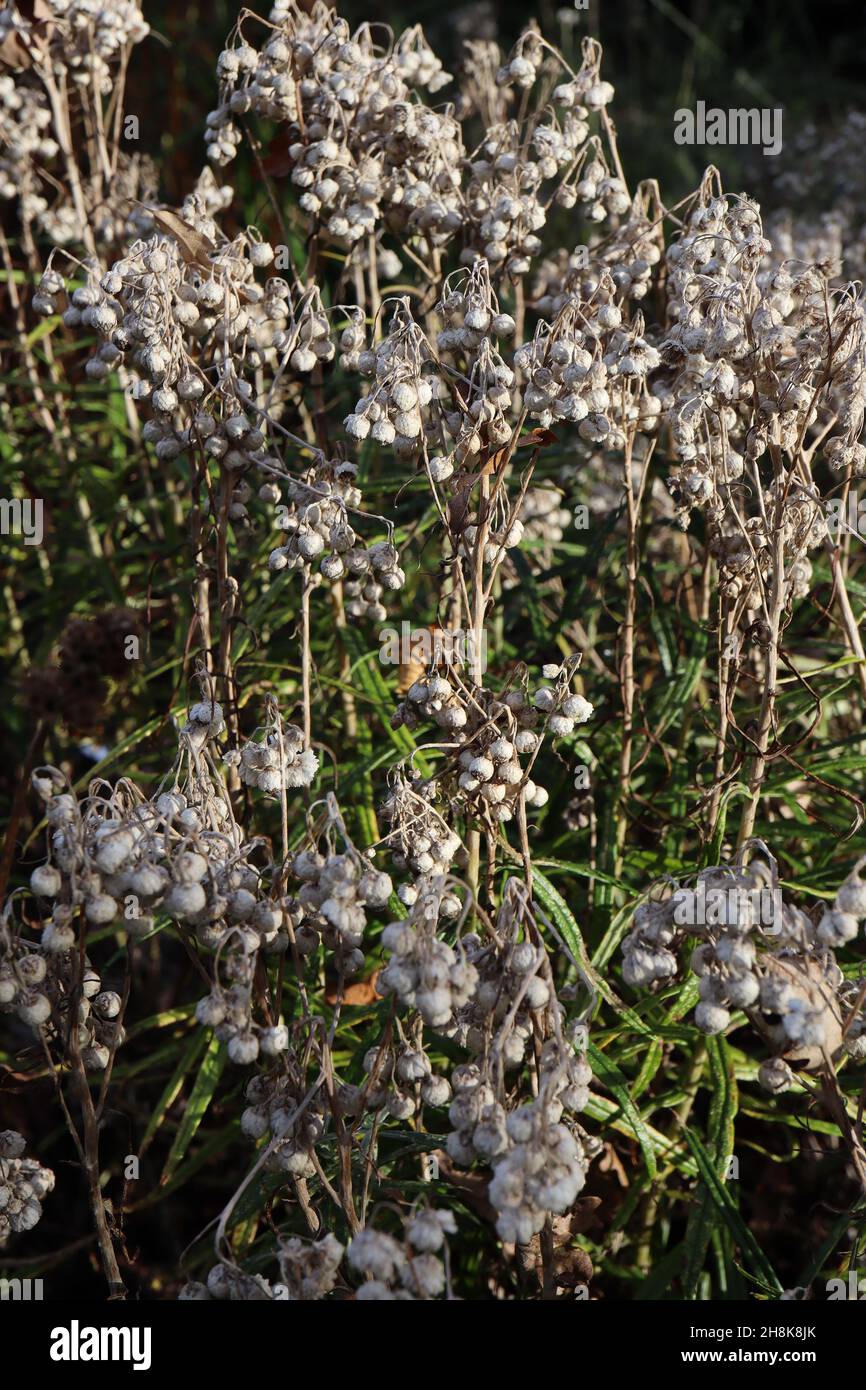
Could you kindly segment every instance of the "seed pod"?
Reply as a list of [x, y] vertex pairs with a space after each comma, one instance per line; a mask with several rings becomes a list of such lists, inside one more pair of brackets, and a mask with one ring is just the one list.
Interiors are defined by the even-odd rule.
[[62, 885], [61, 877], [57, 870], [51, 865], [47, 863], [36, 868], [32, 873], [30, 879], [30, 887], [34, 894], [41, 897], [55, 898], [60, 892]]
[[170, 915], [182, 920], [192, 917], [203, 911], [206, 905], [206, 896], [203, 888], [199, 882], [174, 883], [163, 901], [163, 909]]
[[117, 914], [118, 908], [116, 901], [108, 895], [103, 893], [97, 893], [88, 898], [85, 903], [85, 914], [89, 922], [95, 925], [104, 925], [114, 920]]
[[47, 1022], [51, 1014], [51, 1005], [47, 995], [31, 990], [22, 993], [17, 1001], [16, 1010], [20, 1019], [25, 1023], [37, 1029]]

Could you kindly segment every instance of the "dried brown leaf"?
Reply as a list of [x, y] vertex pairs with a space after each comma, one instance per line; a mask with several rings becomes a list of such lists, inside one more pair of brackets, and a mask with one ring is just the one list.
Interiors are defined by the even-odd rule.
[[0, 65], [14, 71], [22, 71], [32, 66], [35, 60], [33, 50], [42, 48], [50, 36], [50, 29], [53, 25], [54, 14], [46, 0], [18, 0], [17, 8], [22, 17], [33, 27], [25, 32], [10, 28], [0, 46]]
[[187, 263], [196, 265], [203, 269], [211, 270], [211, 257], [217, 248], [211, 240], [175, 213], [164, 209], [146, 208], [157, 226], [176, 241], [183, 256]]
[[326, 1002], [332, 1006], [340, 1002], [345, 1005], [368, 1005], [375, 1002], [381, 997], [377, 992], [376, 985], [379, 972], [375, 971], [369, 978], [344, 987], [341, 994], [338, 990], [337, 982], [333, 982], [326, 985], [325, 996]]

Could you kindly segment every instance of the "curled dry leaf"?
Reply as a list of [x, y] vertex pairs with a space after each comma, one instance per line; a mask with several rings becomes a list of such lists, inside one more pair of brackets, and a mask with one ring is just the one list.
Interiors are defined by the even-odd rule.
[[52, 9], [46, 0], [19, 0], [16, 8], [28, 26], [25, 30], [10, 28], [0, 44], [0, 68], [7, 68], [13, 71], [23, 71], [33, 66], [40, 50], [44, 48], [51, 36], [54, 17]]
[[[216, 249], [214, 243], [206, 236], [174, 212], [164, 209], [146, 208], [148, 213], [159, 228], [175, 239], [185, 260], [205, 270], [211, 270], [211, 259]], [[138, 206], [145, 207], [139, 202]]]
[[378, 979], [379, 971], [375, 971], [369, 978], [346, 986], [339, 992], [337, 981], [333, 981], [327, 984], [325, 994], [326, 1002], [331, 1005], [341, 1002], [345, 1005], [367, 1005], [375, 1002], [382, 997], [377, 992], [376, 984]]

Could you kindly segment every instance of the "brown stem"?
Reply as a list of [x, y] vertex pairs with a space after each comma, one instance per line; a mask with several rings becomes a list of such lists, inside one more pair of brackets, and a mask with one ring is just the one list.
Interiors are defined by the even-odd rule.
[[311, 741], [311, 660], [310, 637], [310, 599], [311, 587], [308, 577], [305, 573], [302, 591], [301, 620], [301, 656], [304, 746], [309, 748]]
[[752, 836], [766, 770], [768, 745], [774, 724], [780, 631], [784, 600], [784, 535], [780, 524], [775, 531], [773, 573], [768, 617], [769, 637], [764, 684], [759, 721], [749, 782], [750, 797], [743, 812], [738, 838], [739, 848]]
[[80, 985], [73, 991], [70, 1013], [69, 1045], [73, 1084], [78, 1097], [83, 1122], [82, 1159], [96, 1232], [97, 1242], [104, 1274], [109, 1288], [109, 1299], [126, 1299], [127, 1291], [121, 1277], [100, 1185], [99, 1138], [99, 1124], [82, 1057], [76, 1020], [80, 990]]
[[[627, 527], [626, 558], [626, 599], [624, 619], [620, 637], [621, 653], [619, 673], [623, 714], [619, 762], [619, 778], [615, 833], [615, 874], [621, 870], [627, 823], [626, 806], [631, 770], [634, 736], [635, 672], [634, 655], [639, 558], [638, 535], [641, 505], [652, 451], [648, 451], [639, 485], [635, 488], [632, 467], [634, 436], [630, 434], [626, 439], [623, 464]], [[625, 400], [622, 411], [625, 416]]]

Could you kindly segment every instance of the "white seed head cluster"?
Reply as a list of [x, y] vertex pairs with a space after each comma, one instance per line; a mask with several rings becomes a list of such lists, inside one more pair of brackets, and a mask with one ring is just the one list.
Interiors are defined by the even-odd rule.
[[[737, 520], [731, 499], [732, 487], [743, 474], [745, 461], [756, 462], [771, 446], [794, 453], [807, 431], [825, 418], [833, 428], [823, 447], [830, 467], [857, 474], [865, 467], [866, 451], [859, 441], [866, 398], [861, 367], [864, 336], [862, 313], [847, 290], [832, 291], [817, 265], [773, 262], [757, 205], [746, 197], [734, 200], [704, 192], [667, 252], [670, 328], [661, 348], [664, 359], [675, 367], [673, 379], [656, 384], [681, 465], [670, 484], [680, 507], [705, 509], [712, 528], [711, 538], [735, 595], [756, 585], [767, 545], [758, 514], [745, 517], [745, 528], [756, 535], [753, 544], [743, 541], [744, 519]], [[795, 480], [776, 478], [775, 506], [762, 524], [785, 529], [786, 561], [794, 573], [790, 582], [794, 598], [808, 593], [810, 572], [804, 553], [822, 538], [820, 498]], [[721, 421], [723, 429], [709, 427], [710, 419]]]
[[866, 885], [861, 877], [862, 859], [817, 922], [781, 895], [775, 863], [766, 850], [744, 867], [741, 861], [700, 871], [691, 886], [678, 886], [665, 901], [644, 903], [635, 914], [634, 925], [623, 946], [623, 977], [636, 988], [655, 988], [677, 977], [682, 947], [691, 939], [690, 971], [699, 978], [699, 1001], [694, 1016], [697, 1027], [707, 1034], [722, 1033], [730, 1026], [735, 1010], [743, 1010], [774, 1055], [761, 1066], [760, 1081], [776, 1093], [791, 1084], [794, 1069], [816, 1070], [837, 1060], [846, 1049], [857, 1056], [866, 1016], [836, 962], [834, 950], [856, 938], [860, 922], [866, 919]]
[[[434, 782], [427, 780], [416, 770], [399, 766], [392, 770], [390, 790], [379, 808], [380, 817], [391, 827], [384, 840], [390, 851], [393, 866], [399, 872], [410, 870], [417, 879], [433, 879], [447, 874], [461, 850], [461, 839], [436, 807], [437, 788]], [[415, 883], [401, 886], [397, 893], [407, 906], [413, 906], [418, 898], [419, 887]], [[439, 911], [443, 901], [447, 901], [446, 913], [453, 912], [453, 903], [460, 903], [451, 893], [443, 892], [438, 895]]]
[[248, 1275], [231, 1264], [219, 1263], [210, 1269], [205, 1282], [189, 1281], [182, 1286], [178, 1294], [178, 1301], [266, 1301], [274, 1298], [270, 1282], [261, 1275]]
[[337, 952], [335, 963], [346, 974], [356, 973], [364, 961], [362, 946], [367, 925], [367, 912], [379, 912], [387, 906], [394, 888], [389, 874], [375, 868], [371, 861], [347, 842], [342, 853], [328, 847], [325, 854], [314, 848], [304, 849], [295, 854], [292, 861], [292, 871], [301, 884], [292, 903], [292, 912], [298, 923], [296, 937], [300, 950], [306, 954], [315, 950], [321, 940], [328, 948]]
[[0, 41], [11, 31], [16, 31], [27, 39], [36, 40], [28, 44], [38, 64], [56, 64], [78, 85], [91, 86], [105, 96], [112, 90], [113, 71], [124, 52], [144, 39], [151, 30], [139, 5], [133, 0], [113, 0], [109, 5], [95, 0], [43, 0], [40, 14], [33, 20], [26, 18], [13, 0], [0, 13]]
[[648, 378], [660, 364], [659, 350], [647, 339], [639, 312], [627, 328], [622, 322], [622, 312], [613, 299], [615, 292], [610, 277], [603, 278], [592, 300], [581, 302], [570, 297], [551, 324], [541, 319], [532, 342], [520, 348], [515, 355], [515, 364], [527, 377], [523, 405], [546, 428], [565, 421], [577, 424], [579, 438], [589, 446], [611, 449], [622, 447], [625, 429], [640, 424], [651, 431], [662, 408], [648, 388]]
[[42, 933], [40, 943], [35, 943], [12, 935], [5, 923], [0, 926], [0, 1012], [11, 1012], [48, 1043], [64, 1049], [75, 1046], [88, 1070], [105, 1070], [116, 1048], [122, 1044], [125, 1034], [120, 1021], [123, 1005], [121, 996], [113, 990], [103, 990], [100, 977], [85, 956], [83, 977], [79, 980], [79, 962], [73, 912], [65, 905], [58, 903]]
[[304, 747], [304, 730], [293, 724], [283, 724], [276, 711], [263, 729], [256, 731], [261, 737], [254, 736], [242, 743], [240, 748], [226, 755], [225, 762], [238, 767], [242, 783], [273, 795], [283, 790], [310, 786], [318, 770], [318, 758], [311, 748]]
[[450, 1101], [451, 1089], [446, 1078], [436, 1073], [419, 1038], [418, 1046], [403, 1042], [397, 1047], [380, 1045], [369, 1049], [362, 1060], [366, 1079], [361, 1087], [342, 1083], [337, 1092], [337, 1104], [343, 1114], [358, 1115], [362, 1108], [384, 1110], [387, 1115], [398, 1121], [407, 1120], [418, 1114], [423, 1106], [442, 1107]]
[[446, 1236], [456, 1232], [456, 1221], [451, 1211], [426, 1208], [418, 1211], [404, 1223], [404, 1238], [402, 1242], [384, 1232], [368, 1226], [353, 1238], [347, 1249], [347, 1262], [353, 1273], [366, 1278], [354, 1294], [357, 1301], [411, 1301], [435, 1299], [446, 1293], [446, 1273], [443, 1258]]
[[[278, 526], [287, 536], [285, 542], [270, 553], [269, 567], [274, 573], [289, 568], [309, 572], [314, 565], [322, 581], [329, 583], [345, 582], [346, 606], [349, 616], [381, 621], [388, 615], [381, 599], [383, 594], [399, 591], [405, 583], [405, 574], [399, 563], [399, 553], [389, 540], [367, 544], [351, 524], [350, 516], [360, 513], [362, 496], [355, 482], [358, 469], [350, 462], [323, 460], [287, 485], [288, 505], [278, 505]], [[267, 501], [277, 491], [276, 484], [269, 483], [261, 490]]]
[[448, 944], [437, 932], [438, 913], [428, 894], [421, 894], [406, 919], [389, 924], [383, 932], [382, 943], [388, 954], [387, 964], [378, 976], [377, 987], [381, 993], [396, 995], [403, 1007], [416, 1009], [425, 1023], [437, 1032], [446, 1032], [450, 1030], [459, 1011], [470, 999], [477, 984], [478, 976], [459, 940], [456, 947]]
[[269, 1279], [260, 1274], [249, 1275], [233, 1265], [222, 1262], [211, 1268], [205, 1282], [190, 1281], [183, 1285], [178, 1295], [179, 1301], [313, 1301], [325, 1298], [337, 1288], [344, 1263], [350, 1276], [361, 1281], [353, 1296], [358, 1301], [423, 1301], [450, 1296], [446, 1273], [447, 1237], [456, 1233], [457, 1227], [452, 1211], [419, 1206], [403, 1219], [402, 1240], [370, 1225], [361, 1228], [346, 1247], [329, 1231], [312, 1241], [298, 1236], [278, 1237], [276, 1251], [279, 1279]]
[[532, 693], [517, 686], [501, 695], [482, 687], [469, 688], [435, 672], [415, 682], [397, 708], [391, 724], [416, 729], [424, 718], [434, 721], [443, 732], [448, 745], [460, 747], [454, 771], [445, 781], [453, 784], [453, 794], [473, 815], [502, 823], [512, 820], [521, 797], [527, 807], [539, 809], [549, 800], [547, 790], [530, 776], [545, 733], [564, 738], [592, 716], [593, 707], [583, 696], [572, 693], [570, 686], [576, 662], [570, 661], [563, 666], [552, 664], [543, 668], [544, 682]]
[[437, 372], [432, 348], [412, 316], [408, 299], [397, 300], [385, 337], [372, 349], [364, 349], [361, 329], [355, 324], [343, 331], [341, 364], [375, 380], [343, 423], [350, 437], [359, 442], [368, 439], [391, 447], [399, 460], [415, 461], [422, 458], [432, 484], [446, 483], [458, 468], [477, 464], [484, 448], [499, 448], [511, 441], [514, 373], [493, 345], [491, 334], [515, 332], [512, 316], [498, 314], [486, 264], [478, 263], [469, 275], [462, 271], [446, 280], [438, 309], [450, 327], [439, 334], [439, 350], [465, 363], [469, 375], [455, 368]]
[[482, 940], [473, 933], [461, 937], [461, 945], [478, 978], [470, 1000], [456, 1015], [452, 1036], [473, 1055], [485, 1054], [492, 1048], [501, 1059], [506, 1071], [521, 1066], [534, 1033], [533, 1016], [552, 1003], [552, 991], [544, 972], [547, 957], [544, 949], [527, 940], [510, 942], [507, 937], [504, 945]]
[[499, 301], [490, 279], [490, 266], [484, 258], [475, 261], [471, 268], [454, 272], [445, 279], [437, 309], [443, 325], [436, 337], [437, 351], [473, 361], [482, 345], [489, 338], [510, 339], [516, 332], [516, 322], [511, 314], [500, 310]]
[[344, 359], [355, 357], [358, 371], [372, 379], [372, 386], [357, 402], [352, 412], [344, 419], [344, 427], [351, 440], [360, 442], [368, 437], [377, 443], [391, 447], [399, 458], [413, 458], [420, 452], [427, 432], [431, 427], [431, 406], [438, 389], [436, 379], [424, 373], [423, 368], [432, 355], [425, 337], [413, 319], [408, 301], [404, 299], [396, 303], [387, 334], [373, 349], [362, 351], [344, 348]]
[[42, 1217], [42, 1201], [54, 1189], [55, 1177], [53, 1171], [43, 1166], [36, 1159], [24, 1157], [26, 1144], [22, 1135], [11, 1129], [0, 1132], [0, 1250], [6, 1245], [12, 1236], [33, 1229]]
[[263, 1275], [248, 1275], [228, 1264], [220, 1263], [209, 1271], [206, 1282], [190, 1281], [183, 1286], [178, 1295], [179, 1301], [312, 1301], [324, 1298], [335, 1288], [346, 1249], [332, 1233], [326, 1233], [314, 1242], [297, 1237], [279, 1238], [277, 1248], [280, 1282], [268, 1280]]
[[334, 1289], [346, 1249], [332, 1233], [327, 1232], [313, 1242], [294, 1236], [279, 1240], [277, 1251], [281, 1283], [287, 1292], [289, 1300], [313, 1301], [324, 1297]]
[[[479, 466], [483, 458], [510, 444], [513, 436], [514, 372], [488, 338], [484, 338], [474, 356], [467, 387], [455, 387], [453, 402], [446, 402], [440, 418], [441, 453], [428, 461], [428, 467], [434, 481], [443, 481], [443, 468], [456, 466], [464, 470]], [[520, 537], [519, 523], [503, 514], [502, 524], [491, 532], [490, 543], [497, 546], [518, 544]], [[504, 513], [505, 504], [503, 499], [497, 502], [497, 510]]]
[[260, 51], [244, 40], [223, 51], [218, 62], [221, 105], [208, 116], [208, 157], [221, 165], [234, 159], [242, 135], [235, 118], [251, 114], [287, 126], [289, 178], [298, 192], [299, 206], [335, 243], [351, 247], [374, 233], [382, 217], [399, 227], [418, 227], [432, 236], [445, 237], [461, 224], [455, 204], [463, 153], [459, 124], [448, 114], [429, 109], [415, 100], [417, 89], [437, 90], [449, 80], [418, 27], [408, 30], [383, 52], [374, 42], [369, 25], [352, 35], [347, 22], [318, 0], [308, 12], [295, 3], [276, 4], [271, 12], [269, 38]]
[[[31, 889], [38, 898], [54, 902], [52, 913], [43, 928], [38, 952], [17, 939], [16, 958], [3, 965], [0, 998], [35, 1027], [48, 1026], [50, 1038], [64, 1038], [61, 1021], [75, 983], [72, 952], [77, 940], [75, 922], [80, 918], [84, 930], [110, 926], [137, 939], [150, 933], [162, 916], [194, 932], [201, 947], [217, 952], [214, 988], [197, 1006], [197, 1019], [227, 1044], [230, 1059], [244, 1066], [260, 1054], [277, 1055], [289, 1045], [285, 1026], [255, 1019], [254, 975], [259, 951], [278, 953], [288, 949], [293, 918], [282, 901], [268, 895], [264, 873], [249, 862], [261, 842], [246, 840], [234, 819], [227, 792], [209, 752], [209, 744], [225, 725], [219, 704], [206, 697], [190, 707], [170, 788], [148, 800], [125, 778], [114, 789], [96, 782], [81, 803], [65, 786], [62, 774], [51, 768], [38, 769], [33, 784], [45, 802], [50, 844], [50, 860], [32, 872]], [[86, 1065], [104, 1067], [123, 1034], [116, 1020], [122, 1004], [118, 995], [102, 990], [98, 976], [88, 968], [79, 1009], [79, 1041]], [[288, 725], [284, 747], [286, 785], [307, 786], [305, 755], [315, 756], [292, 741]], [[21, 970], [41, 976], [27, 984]]]
[[23, 85], [9, 72], [0, 75], [0, 194], [3, 199], [22, 198], [22, 217], [28, 221], [36, 221], [48, 208], [47, 200], [37, 193], [33, 165], [48, 163], [57, 154], [59, 147], [51, 131], [52, 119], [47, 97], [40, 89]]
[[[259, 876], [242, 865], [246, 854], [221, 784], [202, 774], [147, 801], [130, 783], [122, 782], [107, 795], [98, 783], [81, 803], [70, 792], [56, 790], [62, 776], [49, 768], [35, 775], [36, 789], [45, 797], [51, 855], [47, 864], [34, 871], [30, 885], [39, 898], [59, 899], [60, 915], [70, 917], [80, 909], [86, 922], [96, 927], [113, 924], [137, 937], [151, 931], [155, 913], [162, 912], [179, 921], [202, 927], [219, 921], [230, 908], [227, 894], [251, 876], [256, 884]], [[192, 752], [213, 726], [196, 719], [197, 714], [223, 723], [218, 705], [209, 701], [193, 707], [181, 742]], [[69, 949], [75, 934], [51, 921], [42, 934], [48, 949]]]
[[[789, 474], [783, 474], [766, 488], [765, 495], [771, 507], [767, 515], [750, 517], [743, 528], [730, 513], [711, 509], [708, 515], [714, 528], [709, 549], [719, 565], [723, 593], [746, 609], [760, 608], [771, 578], [774, 537], [781, 535], [785, 568], [784, 593], [787, 604], [809, 595], [812, 585], [812, 565], [807, 553], [821, 545], [828, 533], [825, 511], [818, 497]], [[669, 481], [681, 497], [683, 485], [698, 477], [709, 486], [709, 475], [693, 472], [670, 477]]]
[[520, 520], [523, 526], [523, 539], [527, 541], [540, 541], [546, 546], [555, 545], [563, 540], [572, 520], [572, 513], [564, 504], [564, 494], [561, 489], [549, 483], [544, 483], [527, 490], [520, 512]]
[[[210, 175], [203, 178], [169, 226], [132, 241], [125, 253], [104, 272], [92, 264], [86, 268], [86, 282], [67, 293], [63, 277], [51, 266], [42, 278], [32, 306], [43, 316], [61, 312], [66, 327], [91, 329], [99, 342], [85, 369], [92, 380], [101, 381], [122, 367], [132, 374], [131, 396], [148, 415], [142, 434], [160, 461], [168, 462], [197, 449], [232, 472], [257, 467], [269, 477], [284, 471], [269, 450], [268, 435], [282, 413], [293, 382], [334, 358], [335, 350], [319, 290], [315, 287], [293, 300], [290, 283], [280, 275], [258, 282], [256, 270], [273, 262], [273, 250], [252, 228], [228, 242], [214, 220], [225, 201]], [[235, 510], [231, 519], [240, 521], [246, 513]]]
[[551, 324], [569, 303], [589, 302], [601, 293], [607, 297], [612, 286], [623, 299], [636, 302], [644, 299], [652, 288], [654, 268], [661, 262], [664, 252], [664, 242], [658, 207], [639, 189], [627, 214], [613, 219], [616, 225], [606, 229], [603, 238], [597, 233], [590, 236], [589, 243], [571, 250], [566, 247], [555, 248], [539, 262], [533, 281], [532, 297], [539, 314]]
[[90, 0], [44, 0], [36, 10], [9, 2], [0, 9], [0, 40], [7, 61], [0, 82], [0, 198], [16, 199], [21, 222], [57, 247], [84, 242], [117, 243], [136, 224], [128, 199], [152, 196], [155, 186], [149, 161], [116, 148], [112, 177], [106, 177], [107, 163], [94, 158], [95, 140], [81, 163], [75, 197], [69, 197], [64, 184], [68, 177], [65, 153], [68, 141], [65, 102], [74, 114], [73, 119], [109, 125], [105, 108], [132, 48], [150, 33], [139, 6], [127, 0], [106, 4]]
[[[469, 262], [482, 255], [494, 272], [516, 280], [528, 273], [533, 259], [543, 248], [539, 232], [546, 226], [548, 205], [553, 201], [569, 209], [582, 202], [588, 222], [599, 223], [630, 208], [628, 193], [620, 179], [611, 176], [598, 137], [590, 137], [589, 113], [601, 111], [614, 95], [613, 87], [599, 78], [600, 48], [593, 40], [583, 43], [583, 63], [578, 73], [554, 88], [552, 106], [536, 108], [523, 120], [509, 120], [490, 128], [477, 153], [470, 159], [464, 200], [467, 246], [462, 257]], [[499, 84], [529, 93], [543, 69], [557, 71], [557, 61], [531, 28], [522, 35], [511, 56], [498, 73]]]
[[[520, 932], [526, 924], [526, 903], [511, 883], [506, 889], [496, 928], [488, 942], [470, 933], [450, 947], [437, 930], [439, 915], [429, 896], [420, 895], [408, 918], [386, 927], [382, 942], [390, 958], [376, 985], [381, 992], [394, 993], [403, 1007], [418, 1011], [423, 1022], [467, 1050], [476, 1060], [459, 1063], [452, 1071], [447, 1150], [453, 1161], [468, 1166], [477, 1159], [494, 1167], [489, 1196], [498, 1213], [497, 1228], [503, 1240], [527, 1243], [550, 1215], [567, 1211], [583, 1185], [589, 1162], [599, 1147], [570, 1119], [586, 1107], [592, 1073], [586, 1057], [587, 1029], [581, 1024], [572, 1025], [563, 1037], [564, 1007], [555, 999], [546, 950]], [[383, 1104], [396, 1119], [407, 1119], [416, 1113], [419, 1102], [447, 1104], [449, 1088], [444, 1078], [436, 1077], [421, 1049], [414, 1045], [399, 1050], [379, 1045], [366, 1056], [367, 1088], [353, 1088], [352, 1105]], [[527, 1105], [519, 1102], [520, 1077], [532, 1037], [544, 1038], [538, 1063], [539, 1099]], [[413, 1082], [416, 1094], [406, 1094]]]
[[[222, 932], [216, 961], [217, 977], [209, 993], [201, 998], [196, 1007], [196, 1019], [205, 1028], [212, 1029], [217, 1040], [226, 1045], [229, 1059], [238, 1066], [249, 1066], [260, 1057], [276, 1057], [287, 1051], [289, 1044], [288, 1030], [282, 1022], [259, 1021], [255, 1015], [254, 979], [259, 946], [272, 950], [286, 949], [287, 942], [280, 930], [284, 916], [278, 904], [266, 901], [257, 903], [253, 893], [241, 888], [233, 893], [230, 909], [249, 911], [249, 916], [236, 926]], [[254, 904], [250, 911], [249, 900]]]
[[525, 1245], [540, 1231], [551, 1214], [563, 1213], [571, 1207], [585, 1183], [590, 1158], [578, 1134], [566, 1125], [552, 1120], [545, 1099], [540, 1098], [509, 1113], [505, 1122], [509, 1146], [493, 1160], [493, 1175], [487, 1192], [497, 1214], [496, 1228], [502, 1240]]
[[241, 1116], [241, 1129], [248, 1138], [256, 1142], [269, 1135], [272, 1139], [266, 1165], [270, 1171], [289, 1173], [297, 1177], [314, 1176], [315, 1170], [311, 1155], [315, 1146], [325, 1135], [327, 1123], [321, 1089], [305, 1104], [301, 1104], [302, 1086], [300, 1079], [292, 1076], [293, 1062], [289, 1059], [290, 1074], [279, 1072], [256, 1074], [247, 1084], [245, 1095], [248, 1104]]

